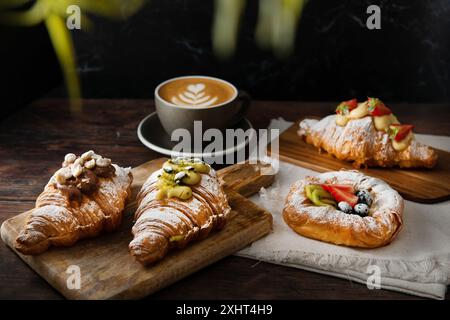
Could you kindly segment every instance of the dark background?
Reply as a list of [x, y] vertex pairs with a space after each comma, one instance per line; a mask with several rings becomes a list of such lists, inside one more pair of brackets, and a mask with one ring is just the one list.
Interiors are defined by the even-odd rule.
[[[217, 76], [228, 80], [250, 93], [255, 99], [276, 100], [338, 101], [354, 96], [362, 98], [368, 95], [378, 96], [387, 102], [450, 102], [450, 0], [444, 0], [371, 0], [345, 0], [341, 1], [311, 0], [307, 3], [298, 28], [295, 51], [288, 59], [277, 59], [272, 52], [261, 50], [254, 41], [258, 4], [256, 0], [248, 0], [240, 29], [237, 50], [231, 59], [224, 61], [217, 58], [212, 51], [211, 32], [214, 0], [153, 0], [126, 22], [117, 22], [94, 17], [95, 28], [89, 32], [78, 30], [73, 31], [84, 98], [152, 98], [155, 85], [168, 78], [181, 75], [198, 74]], [[65, 96], [59, 68], [45, 29], [42, 25], [34, 28], [0, 28], [1, 87], [2, 115], [42, 96]], [[381, 30], [367, 30], [366, 25], [366, 8], [373, 3], [381, 7]]]

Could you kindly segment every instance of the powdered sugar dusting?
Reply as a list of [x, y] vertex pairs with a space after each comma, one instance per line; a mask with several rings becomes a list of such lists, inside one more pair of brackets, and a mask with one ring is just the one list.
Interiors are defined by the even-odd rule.
[[125, 202], [129, 195], [131, 182], [130, 168], [122, 168], [114, 164], [115, 170], [115, 176], [110, 178], [98, 178], [98, 190], [91, 195], [81, 194], [81, 200], [75, 204], [71, 203], [68, 196], [55, 187], [56, 173], [50, 178], [44, 190], [38, 197], [36, 201], [36, 207], [32, 210], [25, 227], [21, 232], [16, 243], [16, 248], [25, 252], [39, 253], [50, 245], [60, 245], [63, 238], [66, 243], [73, 243], [81, 238], [96, 236], [104, 227], [104, 222], [109, 219], [110, 229], [118, 226]]
[[[151, 218], [166, 222], [174, 226], [180, 223], [179, 217], [175, 216], [183, 213], [176, 213], [172, 202], [178, 202], [177, 206], [182, 206], [194, 214], [199, 221], [203, 221], [203, 225], [190, 225], [189, 228], [194, 228], [196, 232], [202, 229], [206, 229], [220, 218], [226, 218], [231, 210], [225, 195], [218, 181], [216, 173], [212, 168], [208, 174], [201, 173], [201, 179], [199, 185], [192, 186], [192, 191], [194, 196], [189, 199], [180, 201], [177, 199], [168, 199], [167, 204], [156, 209], [151, 206], [151, 203], [156, 200], [158, 189], [155, 184], [158, 182], [158, 177], [162, 172], [162, 168], [151, 174], [142, 187], [141, 192], [144, 196], [140, 201], [136, 212], [137, 218], [136, 226], [146, 219]], [[203, 189], [214, 199], [204, 199], [201, 195]], [[216, 215], [212, 213], [208, 205], [213, 206], [217, 206], [218, 211]], [[209, 202], [206, 205], [205, 201]]]
[[397, 151], [392, 147], [392, 142], [389, 138], [388, 134], [383, 131], [377, 131], [373, 123], [371, 116], [351, 120], [344, 126], [340, 126], [336, 124], [336, 115], [330, 115], [318, 121], [311, 119], [306, 119], [300, 122], [298, 134], [306, 138], [307, 142], [332, 154], [341, 160], [354, 161], [358, 165], [364, 164], [372, 166], [373, 165], [388, 167], [398, 164], [403, 167], [416, 167], [425, 166], [430, 167], [435, 163], [437, 156], [433, 149], [416, 141], [414, 137], [407, 149], [401, 151]]
[[153, 172], [144, 184], [138, 196], [138, 208], [135, 216], [137, 220], [132, 230], [135, 239], [130, 243], [130, 253], [140, 261], [146, 263], [152, 262], [163, 257], [168, 247], [173, 246], [170, 240], [172, 236], [181, 236], [182, 240], [174, 245], [184, 245], [199, 236], [205, 236], [216, 227], [223, 226], [231, 210], [226, 197], [218, 180], [215, 171], [211, 169], [208, 174], [200, 173], [201, 179], [197, 185], [191, 186], [193, 197], [182, 201], [176, 197], [157, 201], [156, 197], [159, 190], [157, 186], [158, 176], [162, 173], [162, 169]]
[[[306, 212], [309, 217], [317, 221], [328, 223], [336, 223], [345, 226], [351, 226], [354, 230], [359, 231], [367, 227], [373, 234], [381, 234], [384, 230], [392, 234], [397, 227], [395, 223], [398, 217], [393, 215], [401, 214], [398, 208], [402, 208], [402, 204], [403, 200], [399, 194], [386, 183], [379, 179], [367, 176], [357, 171], [344, 171], [328, 172], [296, 182], [292, 187], [288, 197], [286, 201], [285, 208], [290, 207], [294, 208], [297, 212]], [[363, 217], [351, 214], [346, 214], [329, 206], [323, 207], [313, 205], [307, 198], [304, 191], [304, 187], [308, 184], [321, 184], [323, 183], [350, 184], [357, 190], [367, 189], [371, 193], [373, 200], [372, 206], [370, 207], [369, 216]]]

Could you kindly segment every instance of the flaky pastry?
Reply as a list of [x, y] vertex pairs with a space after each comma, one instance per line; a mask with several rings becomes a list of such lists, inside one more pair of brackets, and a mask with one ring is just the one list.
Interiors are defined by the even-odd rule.
[[[383, 246], [391, 242], [397, 235], [401, 229], [404, 204], [402, 197], [386, 183], [379, 179], [367, 176], [357, 171], [336, 171], [321, 174], [315, 177], [308, 177], [293, 184], [287, 197], [283, 212], [284, 221], [296, 232], [303, 236], [335, 244], [354, 247], [371, 248]], [[305, 187], [309, 185], [322, 185], [320, 184], [335, 185], [344, 185], [351, 186], [356, 190], [366, 190], [370, 193], [373, 200], [366, 216], [346, 213], [331, 205], [316, 206], [308, 198], [305, 192]]]
[[96, 154], [91, 150], [79, 157], [72, 154], [66, 155], [62, 168], [51, 177], [44, 190], [37, 198], [35, 208], [31, 210], [24, 227], [19, 234], [15, 242], [15, 249], [24, 254], [35, 255], [44, 252], [51, 246], [71, 246], [80, 239], [94, 237], [103, 231], [113, 231], [120, 225], [125, 204], [131, 193], [130, 189], [132, 178], [130, 170], [111, 164], [111, 160]]
[[328, 116], [320, 120], [312, 119], [305, 119], [300, 122], [298, 134], [308, 143], [333, 155], [338, 159], [352, 162], [356, 168], [364, 166], [394, 167], [408, 168], [425, 167], [430, 168], [436, 165], [438, 157], [436, 151], [432, 148], [417, 141], [412, 131], [414, 126], [409, 124], [401, 124], [391, 110], [385, 106], [378, 98], [368, 98], [365, 102], [359, 103], [354, 99], [340, 103], [336, 110], [337, 114]]
[[215, 171], [206, 164], [197, 159], [193, 160], [184, 158], [174, 159], [164, 163], [163, 169], [157, 171], [148, 178], [137, 196], [138, 208], [135, 214], [135, 224], [132, 229], [134, 238], [129, 245], [129, 251], [141, 264], [150, 264], [163, 258], [171, 248], [183, 248], [191, 241], [203, 239], [209, 235], [211, 231], [223, 228], [227, 221], [231, 210], [224, 192], [217, 178]]

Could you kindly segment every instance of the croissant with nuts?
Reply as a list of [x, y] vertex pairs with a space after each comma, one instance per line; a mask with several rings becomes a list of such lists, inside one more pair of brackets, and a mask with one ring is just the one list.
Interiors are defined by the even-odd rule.
[[166, 162], [161, 169], [152, 174], [145, 183], [137, 196], [138, 208], [135, 214], [135, 224], [132, 229], [134, 238], [129, 245], [130, 252], [141, 264], [147, 264], [155, 262], [163, 258], [171, 248], [184, 248], [190, 241], [204, 239], [212, 230], [224, 228], [231, 211], [226, 196], [221, 187], [215, 173], [209, 166], [198, 159], [178, 158]]
[[36, 255], [45, 251], [51, 246], [71, 246], [80, 239], [94, 237], [103, 231], [113, 231], [120, 225], [125, 204], [131, 193], [132, 174], [129, 169], [123, 168], [111, 163], [110, 159], [103, 158], [92, 151], [88, 151], [79, 157], [73, 154], [67, 154], [61, 168], [53, 175], [36, 201], [35, 208], [31, 210], [24, 227], [19, 234], [15, 242], [15, 249], [25, 255]]

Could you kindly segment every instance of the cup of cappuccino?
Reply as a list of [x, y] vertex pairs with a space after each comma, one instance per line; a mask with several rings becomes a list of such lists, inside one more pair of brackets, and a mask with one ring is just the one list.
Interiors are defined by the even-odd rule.
[[156, 110], [161, 123], [166, 132], [171, 135], [173, 131], [179, 128], [183, 128], [189, 130], [192, 134], [194, 130], [194, 121], [201, 121], [203, 130], [214, 128], [221, 130], [232, 127], [244, 118], [250, 105], [250, 97], [244, 91], [238, 91], [236, 87], [230, 83], [224, 80], [212, 77], [204, 76], [185, 76], [170, 79], [157, 86], [154, 93], [155, 99]]

